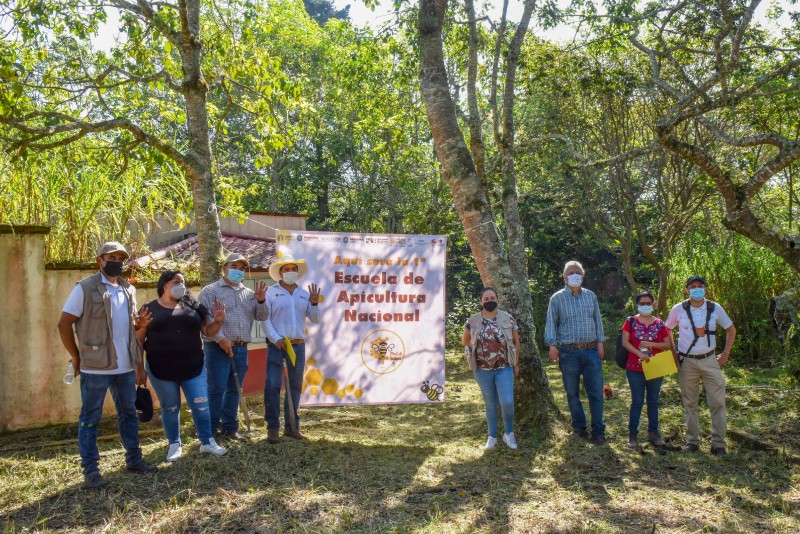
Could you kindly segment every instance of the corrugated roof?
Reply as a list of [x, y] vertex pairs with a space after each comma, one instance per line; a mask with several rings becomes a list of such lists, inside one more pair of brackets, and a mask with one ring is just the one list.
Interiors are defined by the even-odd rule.
[[[276, 258], [276, 243], [275, 239], [238, 234], [227, 232], [222, 232], [221, 240], [224, 254], [238, 253], [248, 258], [250, 265], [250, 271], [261, 272], [268, 271], [269, 266]], [[177, 243], [158, 249], [147, 255], [138, 257], [131, 261], [131, 267], [140, 268], [146, 267], [157, 270], [164, 270], [172, 268], [189, 266], [198, 267], [198, 245], [197, 234]]]

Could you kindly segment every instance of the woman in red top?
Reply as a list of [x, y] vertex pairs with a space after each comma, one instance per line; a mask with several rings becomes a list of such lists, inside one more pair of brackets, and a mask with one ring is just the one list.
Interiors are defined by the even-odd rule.
[[653, 316], [654, 296], [646, 290], [638, 294], [635, 298], [638, 314], [632, 317], [633, 321], [626, 319], [623, 329], [623, 346], [629, 351], [626, 371], [631, 393], [631, 403], [629, 415], [629, 446], [638, 449], [637, 434], [642, 409], [646, 398], [648, 419], [648, 441], [657, 447], [666, 445], [658, 432], [658, 406], [660, 390], [664, 377], [646, 380], [643, 372], [642, 361], [648, 360], [655, 353], [669, 349], [669, 331], [658, 317]]

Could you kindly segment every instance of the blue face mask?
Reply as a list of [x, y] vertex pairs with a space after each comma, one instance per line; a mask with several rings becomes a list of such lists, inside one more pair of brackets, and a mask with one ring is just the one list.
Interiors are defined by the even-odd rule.
[[648, 316], [652, 315], [654, 309], [652, 305], [641, 305], [637, 307], [637, 309], [640, 314], [644, 316]]
[[704, 299], [705, 295], [705, 288], [701, 287], [696, 287], [689, 290], [689, 294], [691, 298], [692, 299], [698, 301]]
[[245, 275], [243, 271], [236, 269], [232, 268], [228, 270], [227, 277], [231, 282], [235, 283], [239, 283], [244, 279]]

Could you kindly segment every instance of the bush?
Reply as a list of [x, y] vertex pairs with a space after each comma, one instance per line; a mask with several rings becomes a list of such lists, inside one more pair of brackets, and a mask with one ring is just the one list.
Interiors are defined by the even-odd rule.
[[[770, 365], [780, 360], [779, 356], [784, 353], [782, 344], [772, 327], [769, 312], [770, 298], [799, 283], [798, 277], [780, 257], [737, 234], [730, 234], [723, 243], [702, 232], [694, 232], [684, 237], [673, 259], [669, 288], [669, 302], [673, 304], [686, 298], [683, 287], [687, 278], [695, 274], [703, 276], [708, 282], [707, 297], [721, 304], [733, 321], [738, 331], [734, 351], [736, 358], [761, 365]], [[724, 339], [720, 335], [719, 344]]]

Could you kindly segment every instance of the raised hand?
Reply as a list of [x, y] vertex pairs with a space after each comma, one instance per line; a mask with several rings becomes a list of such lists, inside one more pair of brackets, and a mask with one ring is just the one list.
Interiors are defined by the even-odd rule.
[[214, 301], [212, 307], [213, 314], [215, 322], [219, 324], [223, 324], [225, 320], [226, 316], [225, 304], [219, 301]]
[[317, 285], [312, 283], [308, 287], [309, 295], [309, 301], [314, 305], [318, 304], [320, 295], [320, 290]]
[[146, 306], [143, 306], [139, 313], [134, 315], [133, 322], [135, 330], [146, 329], [153, 320], [152, 314]]
[[265, 298], [266, 289], [267, 291], [267, 286], [266, 282], [257, 282], [255, 288], [255, 299], [260, 303], [264, 301], [266, 297]]

